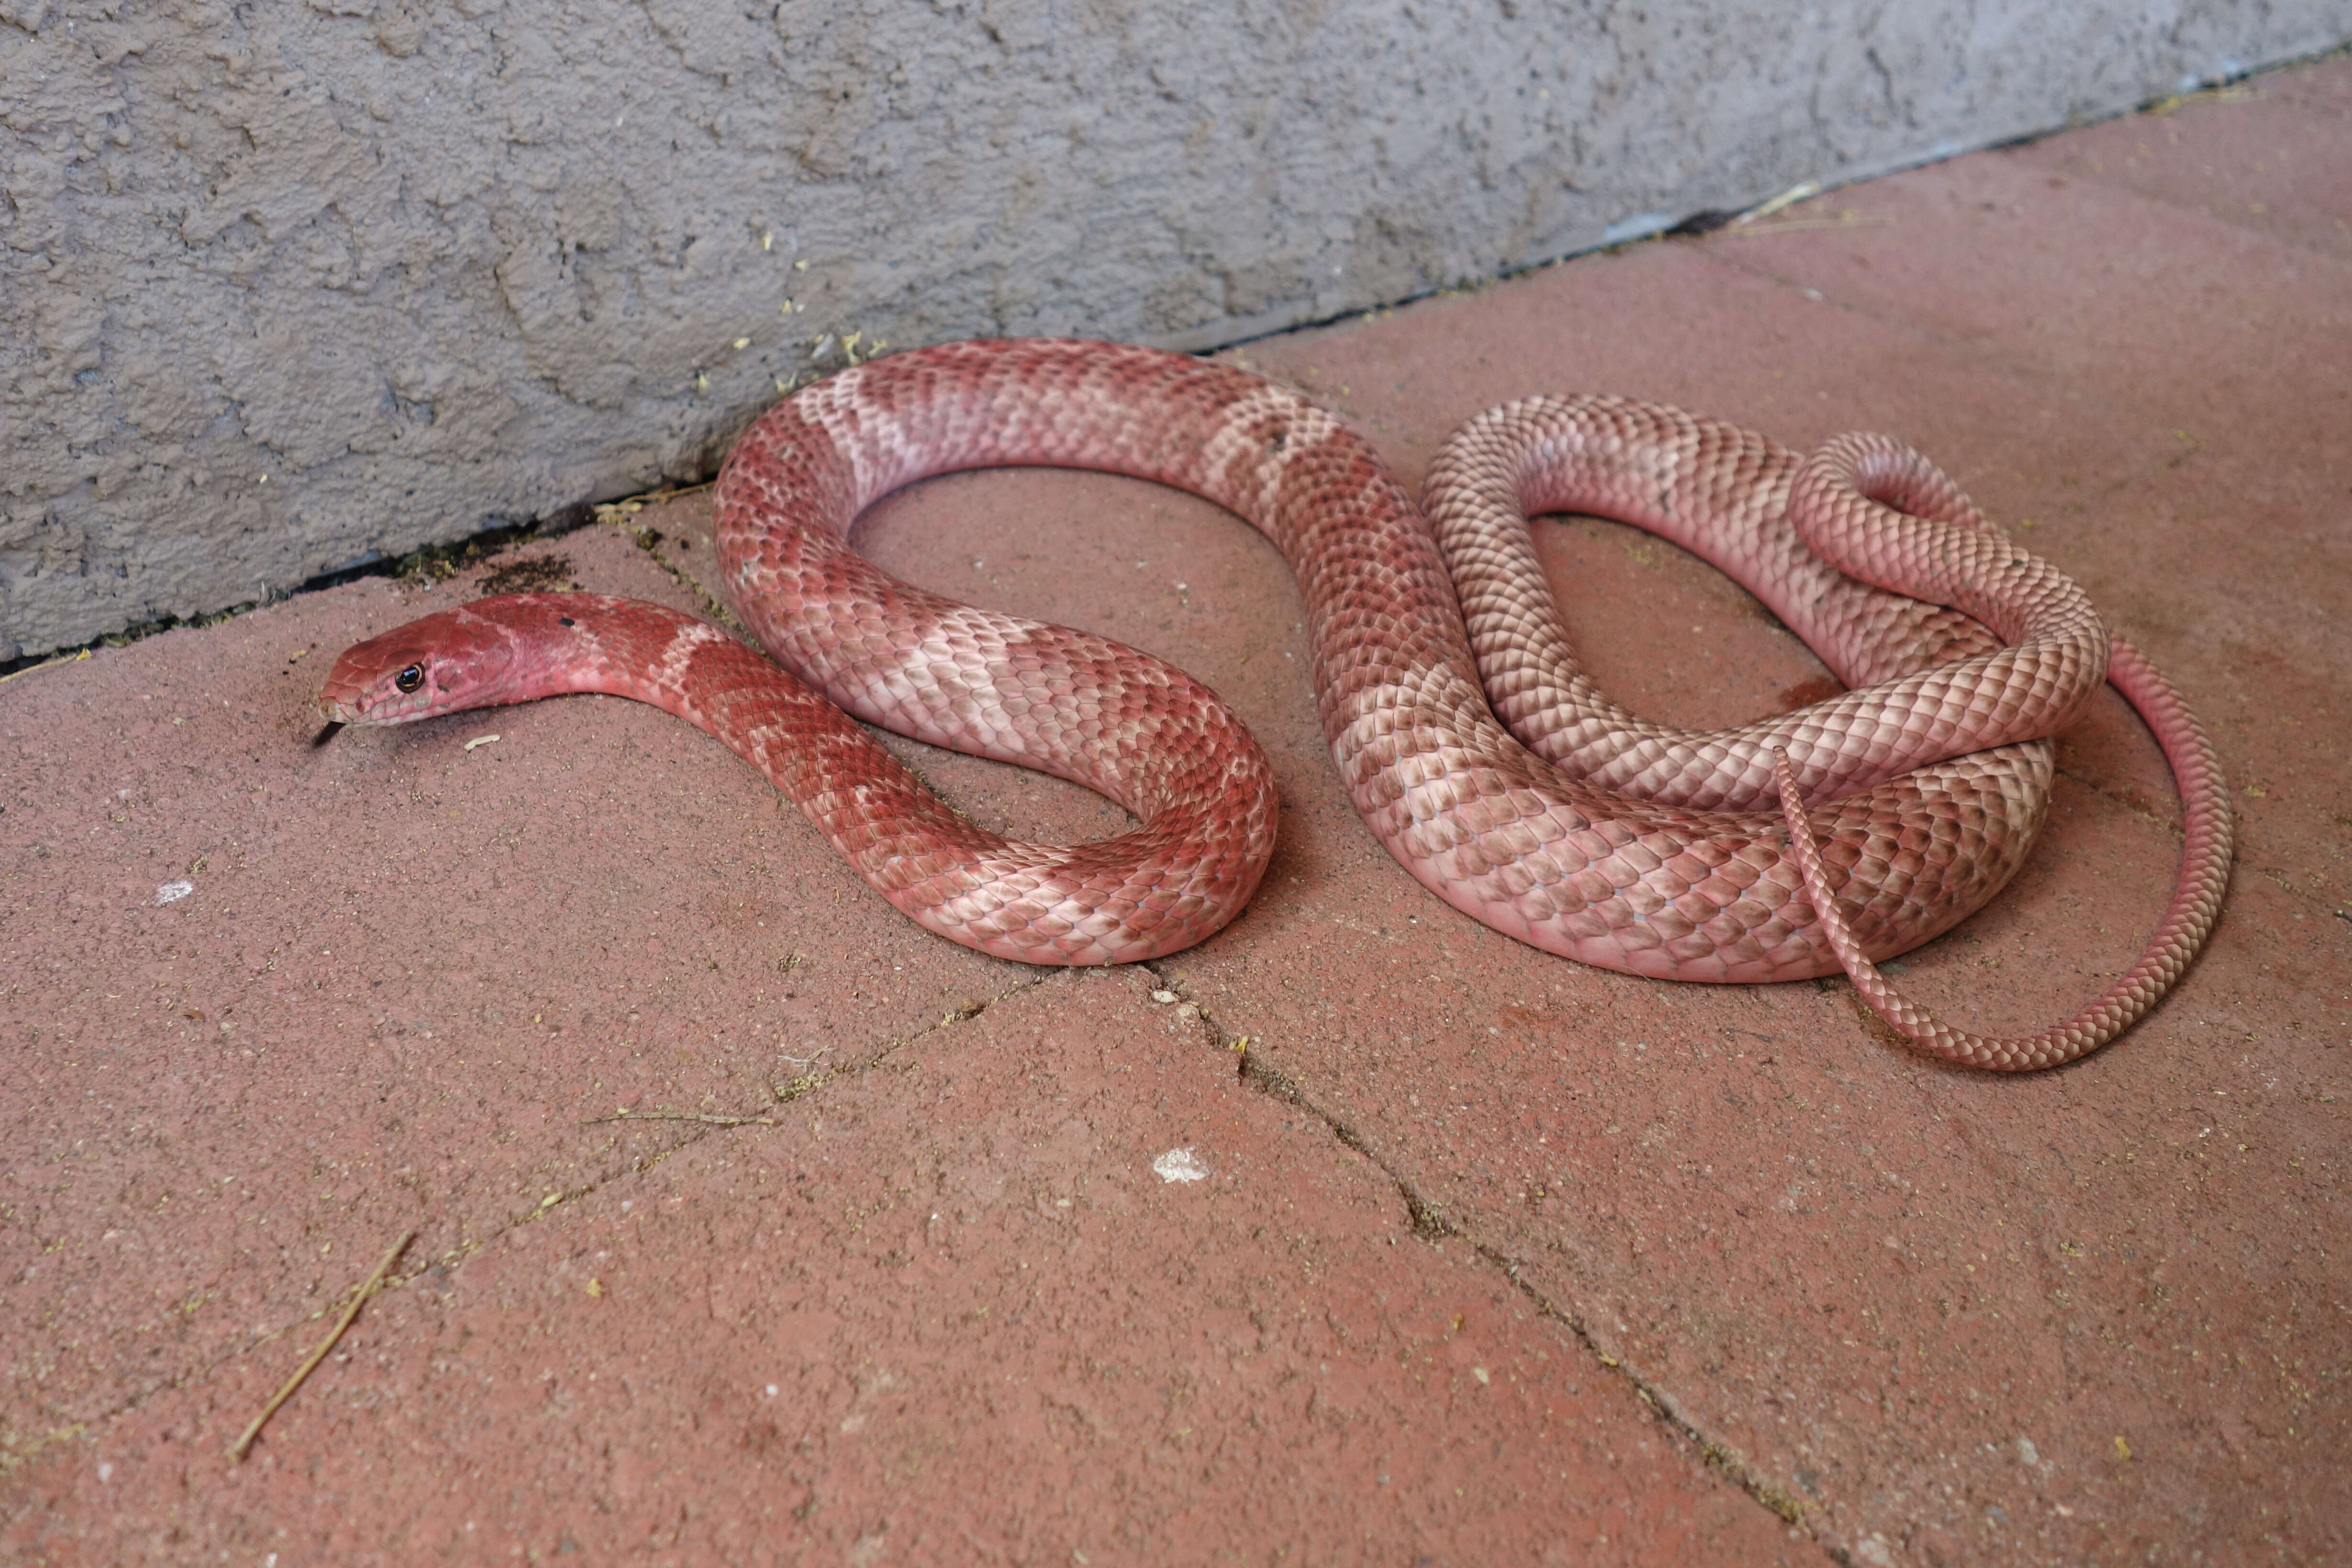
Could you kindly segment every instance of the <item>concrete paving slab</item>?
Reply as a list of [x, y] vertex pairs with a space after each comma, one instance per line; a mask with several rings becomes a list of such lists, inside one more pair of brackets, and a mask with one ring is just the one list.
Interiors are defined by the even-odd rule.
[[2189, 207], [2217, 220], [2341, 258], [2352, 256], [2352, 222], [2342, 216], [2352, 204], [2352, 172], [2341, 161], [2312, 156], [2313, 151], [2352, 133], [2352, 80], [2339, 68], [2281, 72], [2188, 98], [2166, 113], [2130, 115], [2016, 150], [2020, 162], [2058, 176], [2108, 184], [2162, 203]]
[[[1277, 1552], [1320, 1561], [2332, 1562], [2352, 1551], [2332, 1456], [2346, 1442], [2345, 1116], [2352, 1000], [2341, 759], [2352, 732], [2346, 348], [2340, 130], [2352, 60], [2261, 78], [2254, 92], [1881, 180], [1702, 240], [1654, 243], [1244, 351], [1348, 413], [1412, 481], [1461, 417], [1528, 391], [1601, 389], [1675, 401], [1802, 445], [1860, 425], [1910, 438], [2094, 593], [2214, 728], [2242, 806], [2242, 859], [2221, 929], [2174, 998], [2117, 1045], [2059, 1073], [1996, 1080], [1927, 1064], [1874, 1035], [1843, 982], [1766, 989], [1667, 986], [1568, 965], [1466, 922], [1405, 879], [1347, 807], [1316, 729], [1296, 595], [1270, 548], [1213, 507], [1106, 476], [994, 472], [926, 482], [875, 510], [860, 542], [883, 565], [942, 592], [1104, 632], [1170, 658], [1227, 695], [1275, 762], [1283, 837], [1262, 895], [1225, 934], [1141, 973], [1044, 979], [927, 937], [856, 885], [751, 771], [667, 716], [625, 702], [553, 702], [305, 749], [311, 660], [442, 600], [366, 583], [0, 687], [0, 728], [21, 760], [6, 799], [8, 1026], [24, 1040], [3, 1209], [12, 1313], [0, 1519], [31, 1560], [562, 1552], [685, 1561], [1150, 1560]], [[1920, 998], [1984, 1027], [2052, 1023], [2133, 957], [2172, 879], [2178, 808], [2155, 747], [2111, 697], [2063, 742], [2058, 802], [2028, 869], [1988, 910], [1904, 962]], [[1634, 708], [1691, 723], [1740, 718], [1817, 695], [1823, 670], [1739, 591], [1680, 552], [1611, 523], [1547, 523], [1541, 543], [1589, 662]], [[544, 547], [588, 585], [694, 605], [709, 575], [707, 505], [691, 497], [636, 517], [658, 540], [592, 531]], [[215, 1458], [391, 1235], [418, 1226], [411, 1263], [242, 1471]], [[1096, 835], [1120, 814], [1071, 786], [908, 744], [902, 752], [991, 826]], [[1210, 1181], [1161, 1183], [1149, 1160], [1191, 1143]], [[776, 1121], [594, 1121], [622, 1108]], [[1310, 1406], [1327, 1360], [1357, 1381]]]
[[[377, 580], [295, 600], [205, 630], [173, 632], [10, 684], [0, 724], [10, 750], [5, 958], [11, 1031], [32, 1066], [10, 1085], [6, 1204], [24, 1267], [8, 1286], [11, 1312], [40, 1331], [8, 1336], [5, 1444], [19, 1454], [244, 1346], [342, 1288], [351, 1235], [424, 1226], [420, 1255], [455, 1258], [542, 1202], [660, 1152], [666, 1130], [583, 1125], [593, 1108], [678, 1108], [851, 1062], [1033, 977], [948, 943], [876, 949], [865, 887], [808, 837], [799, 813], [715, 742], [644, 705], [592, 698], [343, 734], [314, 749], [316, 687], [341, 647], [475, 592], [488, 570], [429, 590]], [[622, 533], [596, 529], [520, 554], [563, 563], [562, 584], [689, 603]]]
[[[1658, 395], [1759, 426], [1795, 444], [1849, 423], [1892, 429], [1923, 445], [2030, 541], [2079, 574], [2210, 716], [2243, 791], [2249, 859], [2217, 940], [2178, 998], [2116, 1050], [2043, 1079], [1996, 1085], [1864, 1045], [1841, 985], [1748, 994], [1645, 985], [1552, 966], [1450, 915], [1422, 913], [1444, 934], [1375, 953], [1201, 949], [1191, 992], [1233, 1029], [1266, 1020], [1258, 1058], [1375, 1150], [1450, 1221], [1521, 1265], [1521, 1277], [1758, 1474], [1807, 1501], [1816, 1528], [1861, 1559], [2072, 1561], [2148, 1552], [2323, 1561], [2346, 1549], [2347, 1517], [2323, 1457], [2344, 1436], [2342, 1409], [2324, 1394], [2343, 1368], [2341, 1107], [2347, 983], [2341, 918], [2344, 821], [2329, 815], [2347, 669], [2337, 637], [2347, 492], [2323, 410], [2343, 407], [2345, 279], [2336, 263], [2114, 191], [2082, 192], [2025, 224], [2021, 154], [1997, 153], [1874, 184], [1792, 211], [1786, 234], [1732, 236], [1559, 268], [1514, 288], [1263, 347], [1260, 363], [1379, 391], [1374, 427], [1412, 419], [1402, 386], [1471, 406], [1541, 385]], [[1991, 910], [1909, 961], [1906, 984], [1954, 1015], [2019, 1028], [2056, 1020], [2136, 952], [2172, 874], [2171, 794], [2153, 749], [2113, 701], [2067, 741], [2058, 810], [2029, 870]], [[1692, 653], [1630, 615], [1586, 644], [1630, 693], [1643, 664], [1679, 685]], [[1551, 534], [1560, 582], [1593, 574], [1574, 526]], [[1424, 458], [1434, 427], [1390, 442], [1407, 467]], [[2305, 141], [2294, 155], [2316, 166], [2333, 142]], [[1790, 661], [1768, 679], [1801, 686], [1808, 668]], [[2218, 285], [2230, 309], [2188, 310]]]
[[226, 1556], [337, 1561], [630, 1559], [677, 1563], [1386, 1561], [1675, 1563], [1819, 1561], [1818, 1548], [1698, 1461], [1686, 1441], [1462, 1240], [1418, 1238], [1394, 1184], [1313, 1119], [1247, 1085], [1195, 1008], [1152, 1002], [1153, 976], [1134, 970], [1060, 974], [880, 1057], [784, 1109], [752, 1095], [738, 1108], [775, 1122], [698, 1136], [666, 1161], [622, 1173], [382, 1300], [238, 1469], [218, 1457], [299, 1349], [294, 1333], [116, 1422], [78, 1464], [44, 1467], [9, 1538], [15, 1551], [61, 1563]]

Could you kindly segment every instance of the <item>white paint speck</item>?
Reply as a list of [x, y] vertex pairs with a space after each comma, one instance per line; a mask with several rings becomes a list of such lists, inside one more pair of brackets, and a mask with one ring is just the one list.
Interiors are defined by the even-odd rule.
[[180, 879], [159, 886], [153, 901], [158, 906], [171, 903], [192, 894], [194, 889], [192, 880]]
[[1153, 1161], [1152, 1169], [1165, 1183], [1192, 1183], [1206, 1179], [1208, 1172], [1191, 1147], [1171, 1149]]
[[769, 1397], [772, 1398], [777, 1396], [779, 1393], [779, 1385], [771, 1384], [766, 1386], [766, 1393]]
[[101, 1483], [110, 1481], [114, 1467], [110, 1463], [102, 1463], [98, 1466], [98, 1474]]

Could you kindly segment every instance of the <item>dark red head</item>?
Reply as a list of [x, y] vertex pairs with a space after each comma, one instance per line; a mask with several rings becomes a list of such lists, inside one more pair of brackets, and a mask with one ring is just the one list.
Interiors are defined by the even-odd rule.
[[567, 653], [576, 652], [580, 640], [573, 609], [585, 613], [605, 602], [600, 595], [527, 594], [485, 599], [414, 621], [344, 651], [320, 691], [320, 707], [331, 724], [391, 725], [467, 709], [526, 700], [568, 688], [557, 672]]

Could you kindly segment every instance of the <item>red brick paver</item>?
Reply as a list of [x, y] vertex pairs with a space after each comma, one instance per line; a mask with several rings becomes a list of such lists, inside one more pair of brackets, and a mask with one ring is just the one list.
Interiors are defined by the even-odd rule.
[[[1880, 180], [1696, 242], [1654, 243], [1243, 352], [1349, 414], [1412, 480], [1459, 418], [1511, 395], [1588, 387], [1672, 400], [1804, 444], [1862, 425], [1913, 440], [2091, 594], [2189, 695], [2221, 742], [2242, 810], [2241, 863], [2221, 929], [2173, 999], [2117, 1045], [2061, 1072], [1998, 1080], [1927, 1064], [1872, 1035], [1842, 982], [1763, 989], [1662, 985], [1569, 965], [1468, 923], [1409, 881], [1349, 812], [1316, 732], [1296, 595], [1265, 543], [1204, 503], [1098, 475], [961, 475], [892, 498], [861, 530], [883, 563], [940, 591], [1089, 626], [1173, 658], [1228, 696], [1268, 748], [1286, 797], [1282, 845], [1262, 896], [1225, 934], [1148, 971], [1042, 975], [929, 938], [863, 889], [759, 778], [702, 735], [637, 704], [572, 699], [308, 745], [317, 679], [341, 646], [475, 590], [368, 581], [0, 685], [5, 1159], [0, 1161], [0, 1555], [30, 1562], [640, 1559], [673, 1563], [2328, 1563], [2348, 1555], [2344, 1062], [2352, 1047], [2344, 758], [2352, 742], [2352, 249], [2342, 149], [2352, 63], [2338, 58], [2153, 114]], [[1921, 999], [1990, 1028], [2051, 1023], [2130, 961], [2164, 901], [2179, 847], [2161, 757], [2113, 699], [2063, 741], [2058, 805], [2029, 869], [1985, 912], [1906, 962]], [[1821, 667], [1720, 577], [1617, 524], [1547, 523], [1543, 544], [1591, 664], [1635, 709], [1687, 722], [1726, 721], [1802, 698]], [[653, 549], [606, 528], [524, 548], [588, 586], [695, 605], [709, 516], [695, 497], [640, 514]], [[1037, 836], [1102, 833], [1118, 814], [1060, 783], [904, 746], [965, 810]], [[237, 1467], [222, 1453], [396, 1234], [419, 1234], [385, 1292]], [[1154, 1163], [1187, 1149], [1202, 1179], [1167, 1180]]]

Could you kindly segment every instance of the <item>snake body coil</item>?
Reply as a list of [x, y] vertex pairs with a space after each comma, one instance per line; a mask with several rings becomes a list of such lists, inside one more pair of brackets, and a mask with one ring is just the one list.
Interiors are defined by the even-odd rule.
[[[2075, 584], [2006, 540], [1926, 460], [1881, 437], [1843, 437], [1807, 461], [1736, 427], [1621, 398], [1527, 399], [1473, 419], [1438, 455], [1423, 513], [1365, 443], [1306, 397], [1228, 364], [1097, 342], [964, 342], [898, 354], [839, 374], [770, 410], [739, 442], [717, 486], [718, 546], [727, 590], [745, 625], [798, 680], [712, 628], [657, 606], [591, 595], [515, 595], [431, 616], [347, 651], [320, 699], [331, 720], [379, 723], [562, 691], [606, 690], [655, 702], [709, 730], [764, 770], [889, 900], [932, 930], [987, 952], [1035, 963], [1146, 959], [1197, 942], [1239, 912], [1272, 854], [1277, 805], [1265, 756], [1215, 695], [1161, 662], [1097, 637], [966, 606], [890, 579], [848, 549], [849, 525], [876, 499], [922, 477], [976, 467], [1037, 464], [1122, 473], [1189, 489], [1250, 521], [1282, 551], [1305, 598], [1322, 725], [1352, 803], [1384, 846], [1422, 883], [1481, 922], [1548, 951], [1628, 973], [1685, 980], [1767, 982], [1847, 971], [1884, 1017], [1927, 1050], [1988, 1068], [2053, 1066], [2118, 1035], [2179, 976], [2216, 916], [2231, 856], [2227, 801], [2211, 746], [2161, 677], [2107, 631]], [[2048, 808], [2053, 735], [2110, 677], [2149, 721], [2179, 780], [2188, 841], [2174, 904], [2141, 963], [2074, 1021], [2026, 1040], [1986, 1040], [1945, 1027], [1890, 991], [1870, 963], [1915, 947], [1976, 910], [2015, 873]], [[1696, 735], [1644, 724], [1609, 702], [1576, 667], [1528, 539], [1528, 514], [1570, 509], [1622, 519], [1680, 542], [1739, 579], [1858, 690], [1737, 731]], [[980, 831], [938, 802], [841, 711], [924, 741], [1071, 777], [1127, 805], [1143, 826], [1120, 838], [1067, 847], [1030, 847]]]

